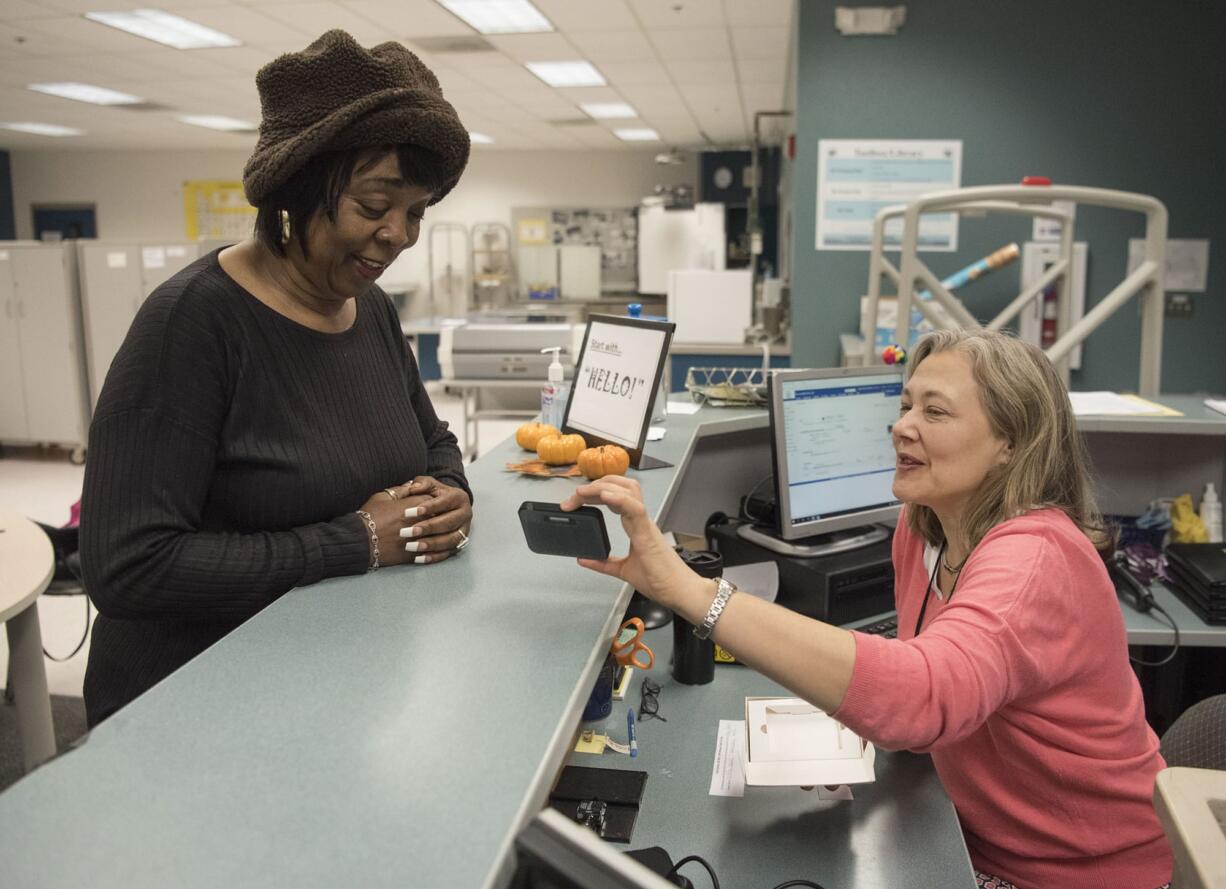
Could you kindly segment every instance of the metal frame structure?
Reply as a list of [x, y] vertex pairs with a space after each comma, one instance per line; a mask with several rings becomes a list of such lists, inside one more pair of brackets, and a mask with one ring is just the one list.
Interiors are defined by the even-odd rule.
[[[868, 289], [869, 330], [875, 330], [883, 276], [896, 285], [898, 296], [896, 342], [907, 343], [917, 282], [931, 294], [931, 301], [918, 300], [918, 309], [936, 327], [984, 327], [998, 331], [1015, 318], [1035, 297], [1054, 284], [1057, 290], [1057, 341], [1045, 351], [1068, 387], [1070, 353], [1111, 315], [1135, 295], [1141, 294], [1142, 333], [1141, 337], [1139, 393], [1147, 398], [1159, 395], [1164, 303], [1163, 275], [1169, 215], [1163, 203], [1150, 196], [1092, 187], [1011, 185], [975, 187], [930, 193], [909, 204], [882, 208], [874, 218]], [[917, 255], [920, 216], [926, 213], [951, 213], [979, 216], [995, 213], [1054, 219], [1063, 222], [1059, 258], [1040, 278], [1027, 287], [985, 326], [978, 322]], [[1075, 216], [1051, 205], [1055, 200], [1142, 213], [1146, 220], [1145, 249], [1142, 263], [1075, 324], [1071, 324], [1069, 291], [1072, 277]], [[885, 223], [898, 216], [904, 220], [899, 268], [884, 256]], [[863, 364], [883, 363], [868, 340], [862, 358]], [[939, 304], [954, 321], [943, 318], [931, 303]]]

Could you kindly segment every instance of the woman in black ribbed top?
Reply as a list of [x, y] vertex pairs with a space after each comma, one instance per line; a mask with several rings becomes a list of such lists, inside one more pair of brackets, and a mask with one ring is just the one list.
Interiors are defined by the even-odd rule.
[[[467, 543], [471, 498], [454, 434], [436, 417], [390, 300], [373, 282], [400, 252], [416, 242], [425, 208], [451, 190], [464, 166], [454, 146], [422, 145], [420, 96], [395, 86], [429, 71], [395, 43], [367, 50], [332, 31], [304, 53], [284, 56], [260, 72], [266, 119], [244, 183], [258, 211], [255, 237], [202, 258], [159, 287], [143, 305], [108, 373], [91, 426], [81, 525], [81, 551], [86, 587], [98, 609], [85, 681], [85, 699], [90, 725], [107, 717], [293, 587], [402, 562], [426, 565], [448, 558]], [[320, 76], [343, 79], [347, 62], [356, 66], [351, 104], [361, 107], [329, 138], [327, 122], [339, 112], [321, 104], [322, 125], [299, 130], [273, 129], [265, 72], [299, 56], [294, 76], [309, 82], [312, 60], [324, 62]], [[383, 64], [392, 98], [362, 139], [371, 64]], [[467, 135], [452, 111], [453, 125], [439, 124], [440, 92], [429, 104], [433, 138], [463, 139], [463, 161], [467, 159]]]

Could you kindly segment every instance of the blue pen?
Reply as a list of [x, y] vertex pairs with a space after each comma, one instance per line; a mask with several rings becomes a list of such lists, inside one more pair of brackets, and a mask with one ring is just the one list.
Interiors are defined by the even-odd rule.
[[635, 728], [635, 718], [634, 711], [632, 708], [627, 710], [627, 722], [630, 752], [632, 758], [636, 757], [638, 752]]

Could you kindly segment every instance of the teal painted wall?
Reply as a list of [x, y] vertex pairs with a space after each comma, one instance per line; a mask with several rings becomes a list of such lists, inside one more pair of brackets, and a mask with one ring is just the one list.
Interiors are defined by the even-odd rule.
[[[1098, 0], [950, 0], [907, 4], [907, 22], [896, 36], [847, 38], [833, 30], [835, 0], [800, 0], [798, 5], [797, 156], [792, 174], [794, 366], [830, 366], [838, 363], [838, 333], [858, 330], [858, 304], [867, 284], [868, 252], [815, 251], [816, 153], [820, 138], [922, 138], [963, 140], [962, 186], [1015, 183], [1027, 174], [1049, 175], [1055, 182], [1149, 193], [1167, 204], [1171, 237], [1211, 239], [1209, 291], [1193, 295], [1194, 316], [1165, 320], [1162, 387], [1165, 392], [1226, 391], [1226, 102], [1220, 44], [1226, 32], [1226, 3], [1183, 1], [1125, 5]], [[1124, 389], [1137, 386], [1140, 325], [1135, 307], [1120, 309], [1086, 344], [1082, 369], [1072, 376], [1074, 389]], [[1128, 238], [1143, 234], [1143, 216], [1083, 207], [1076, 237], [1089, 243], [1088, 308], [1124, 278]], [[1029, 220], [964, 220], [957, 254], [922, 253], [940, 278], [1008, 242], [1029, 240]], [[1015, 265], [969, 286], [961, 296], [980, 319], [990, 318], [1017, 293], [1019, 271]]]

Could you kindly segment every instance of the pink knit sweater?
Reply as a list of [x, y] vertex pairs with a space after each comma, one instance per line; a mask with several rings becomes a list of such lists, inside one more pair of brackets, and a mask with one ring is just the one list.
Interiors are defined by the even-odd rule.
[[851, 683], [836, 718], [881, 747], [929, 752], [960, 818], [973, 864], [978, 870], [1007, 879], [1022, 889], [1065, 887], [1087, 889], [1155, 889], [1171, 879], [1172, 857], [1151, 803], [1157, 772], [1164, 767], [1156, 737], [1145, 721], [1141, 692], [1129, 664], [1121, 610], [1102, 561], [1088, 540], [1061, 511], [1044, 509], [1004, 522], [986, 535], [967, 561], [951, 599], [931, 595], [919, 637], [913, 634], [929, 577], [923, 558], [924, 543], [900, 521], [893, 545], [899, 625], [898, 640], [856, 633], [856, 657]]

